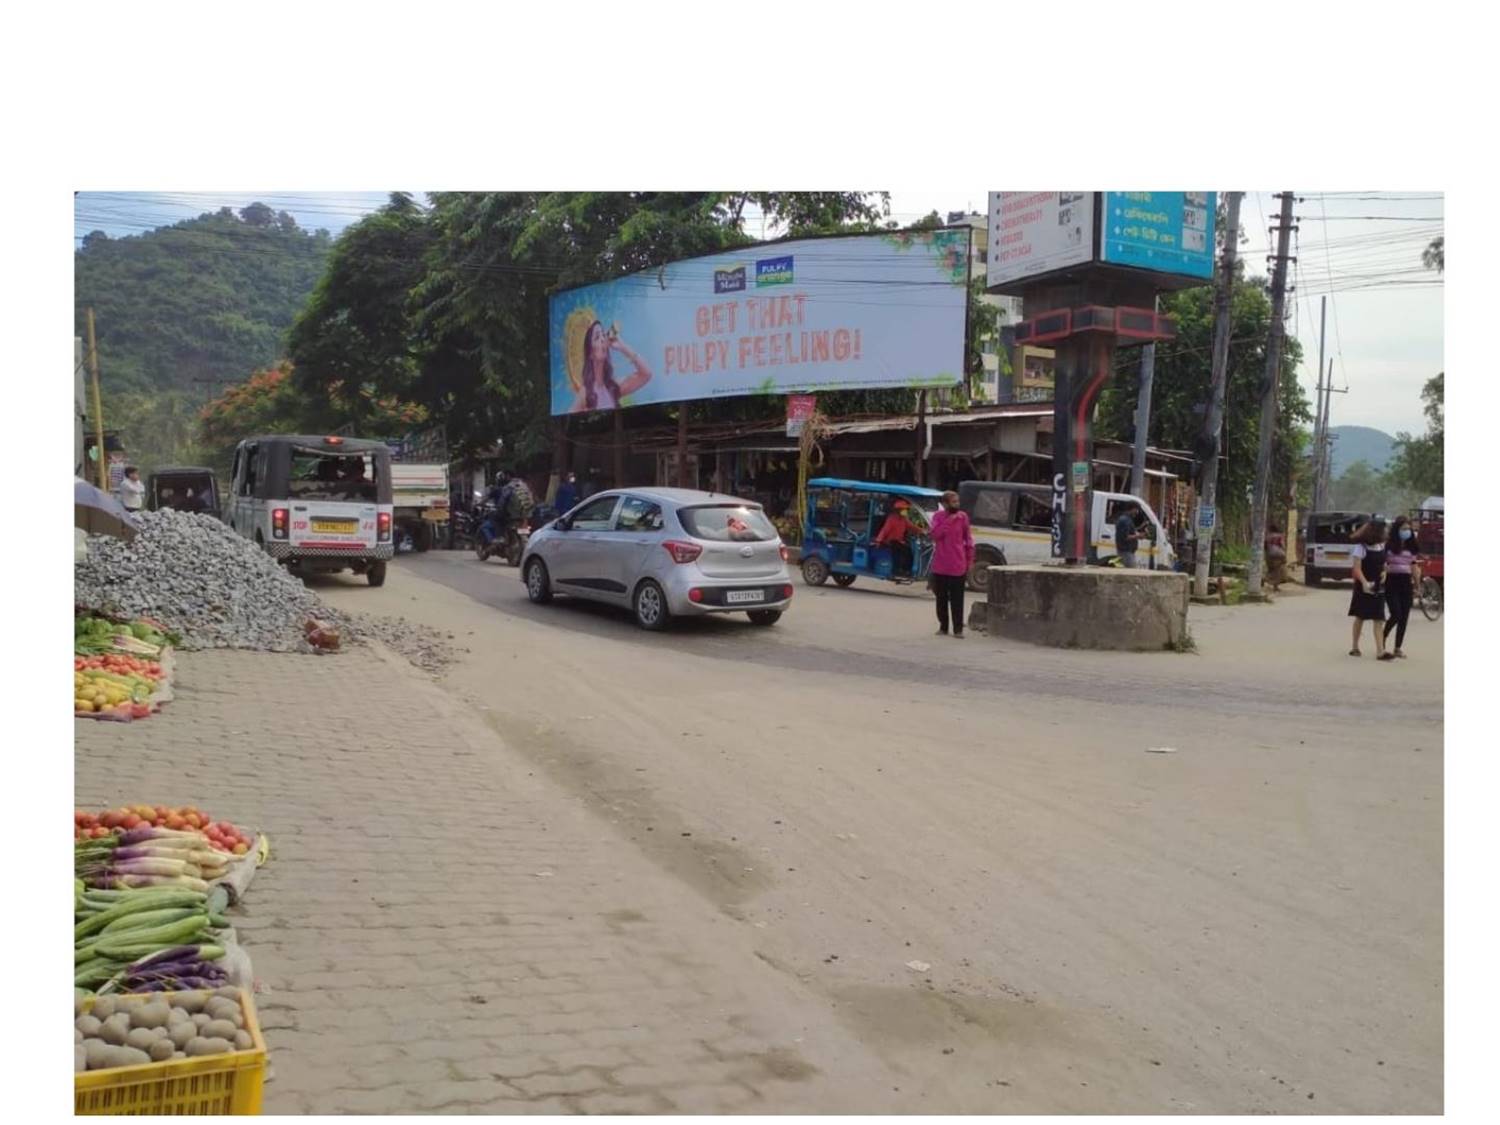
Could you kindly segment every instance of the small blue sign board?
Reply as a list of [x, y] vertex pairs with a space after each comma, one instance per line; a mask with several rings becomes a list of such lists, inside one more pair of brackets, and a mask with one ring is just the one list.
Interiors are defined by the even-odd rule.
[[1100, 247], [1100, 261], [1163, 273], [1208, 279], [1213, 275], [1216, 193], [1212, 192], [1105, 192]]

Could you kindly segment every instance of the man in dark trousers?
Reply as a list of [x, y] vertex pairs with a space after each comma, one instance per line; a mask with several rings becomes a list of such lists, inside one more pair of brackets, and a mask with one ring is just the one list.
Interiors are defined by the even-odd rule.
[[1115, 545], [1123, 567], [1133, 569], [1137, 567], [1137, 550], [1141, 536], [1137, 529], [1137, 517], [1142, 513], [1138, 504], [1132, 503], [1123, 507], [1115, 523]]

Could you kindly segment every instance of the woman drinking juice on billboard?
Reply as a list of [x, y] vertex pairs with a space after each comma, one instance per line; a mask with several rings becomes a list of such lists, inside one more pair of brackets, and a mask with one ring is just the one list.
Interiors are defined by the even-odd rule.
[[[584, 336], [579, 373], [579, 392], [572, 412], [614, 409], [626, 397], [643, 387], [652, 377], [652, 371], [632, 348], [619, 339], [617, 328], [606, 329], [598, 320], [592, 320]], [[634, 365], [634, 370], [622, 381], [616, 380], [610, 354], [616, 350]]]

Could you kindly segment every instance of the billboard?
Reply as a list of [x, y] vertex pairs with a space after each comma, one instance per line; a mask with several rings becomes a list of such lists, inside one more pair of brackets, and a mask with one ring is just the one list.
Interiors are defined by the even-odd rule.
[[989, 197], [989, 241], [987, 259], [987, 287], [992, 289], [1094, 260], [1094, 209], [1096, 192], [990, 192]]
[[963, 380], [970, 229], [964, 228], [780, 241], [682, 261], [615, 280], [554, 294], [549, 302], [551, 407], [553, 415], [701, 398], [850, 389], [953, 386]]
[[1100, 261], [1157, 272], [1209, 279], [1213, 276], [1216, 192], [1105, 192]]

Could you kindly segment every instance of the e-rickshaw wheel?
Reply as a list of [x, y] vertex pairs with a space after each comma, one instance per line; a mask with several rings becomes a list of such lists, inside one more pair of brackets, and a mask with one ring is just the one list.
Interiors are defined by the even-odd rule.
[[831, 576], [836, 585], [841, 588], [846, 588], [854, 584], [857, 576], [852, 574], [835, 574]]
[[806, 584], [814, 586], [820, 586], [826, 583], [830, 575], [830, 571], [826, 562], [816, 554], [803, 559], [801, 566], [802, 574]]

